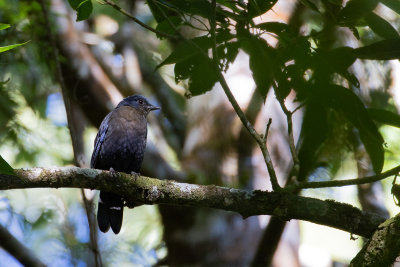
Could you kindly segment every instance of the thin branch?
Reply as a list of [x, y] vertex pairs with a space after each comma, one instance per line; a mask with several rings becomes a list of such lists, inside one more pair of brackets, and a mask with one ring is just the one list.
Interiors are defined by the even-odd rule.
[[144, 28], [158, 35], [166, 38], [175, 39], [179, 39], [179, 36], [173, 35], [163, 32], [157, 30], [149, 26], [142, 22], [138, 19], [130, 14], [122, 8], [113, 2], [108, 0], [102, 0], [103, 3], [108, 5], [112, 7], [138, 24]]
[[370, 183], [382, 180], [388, 177], [398, 174], [400, 171], [400, 165], [387, 171], [380, 174], [369, 176], [351, 179], [339, 180], [328, 181], [314, 182], [301, 182], [297, 184], [288, 185], [284, 190], [291, 191], [295, 191], [301, 189], [305, 189], [335, 187], [339, 187], [352, 185], [356, 185]]
[[175, 182], [171, 180], [162, 180], [140, 176], [136, 176], [123, 173], [111, 174], [107, 171], [74, 167], [61, 167], [59, 168], [45, 168], [19, 169], [15, 170], [15, 175], [8, 175], [0, 174], [0, 190], [30, 188], [84, 188], [108, 191], [117, 193], [123, 197], [128, 207], [134, 207], [137, 203], [152, 204], [163, 204], [179, 206], [205, 207], [237, 212], [245, 218], [255, 215], [271, 215], [276, 216], [283, 220], [298, 219], [332, 227], [365, 237], [369, 237], [380, 223], [386, 220], [378, 215], [362, 211], [350, 205], [330, 200], [321, 200], [313, 198], [298, 196], [287, 192], [248, 191], [212, 185], [207, 186]]
[[36, 257], [34, 253], [23, 244], [19, 241], [11, 234], [9, 232], [6, 228], [0, 225], [0, 246], [11, 255], [15, 257], [22, 265], [27, 266], [38, 267], [42, 267], [46, 266], [40, 259]]
[[265, 142], [267, 142], [267, 140], [271, 124], [272, 124], [272, 118], [269, 118], [266, 128], [265, 133], [263, 139], [264, 137]]
[[293, 167], [292, 176], [297, 180], [298, 173], [300, 168], [299, 161], [300, 163], [297, 153], [295, 145], [294, 137], [293, 132], [293, 122], [292, 118], [293, 112], [289, 111], [286, 106], [284, 102], [284, 99], [278, 96], [278, 88], [275, 82], [272, 83], [272, 84], [277, 96], [277, 99], [280, 105], [282, 110], [286, 116], [287, 120], [288, 130], [288, 138], [290, 150], [293, 162]]
[[218, 62], [219, 64], [216, 45], [216, 26], [215, 15], [216, 1], [212, 0], [212, 6], [213, 14], [210, 19], [211, 33], [214, 43], [212, 48], [214, 67], [219, 79], [219, 82], [232, 106], [239, 117], [242, 123], [257, 142], [261, 150], [269, 173], [272, 186], [273, 190], [278, 191], [281, 189], [276, 174], [267, 146], [264, 139], [258, 134], [240, 107], [232, 93], [219, 67]]

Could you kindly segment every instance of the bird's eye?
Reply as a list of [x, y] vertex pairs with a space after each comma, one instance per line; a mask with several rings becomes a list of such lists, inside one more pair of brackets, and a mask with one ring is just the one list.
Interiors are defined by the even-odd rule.
[[142, 105], [144, 104], [144, 101], [141, 99], [139, 99], [138, 102], [141, 106]]

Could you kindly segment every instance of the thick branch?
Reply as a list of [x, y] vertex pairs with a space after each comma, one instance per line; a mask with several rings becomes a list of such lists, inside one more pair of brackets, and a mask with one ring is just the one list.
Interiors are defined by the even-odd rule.
[[83, 169], [75, 167], [63, 167], [59, 168], [39, 168], [15, 170], [16, 176], [0, 175], [0, 190], [43, 187], [48, 188], [56, 188], [63, 187], [95, 189], [118, 193], [124, 197], [127, 206], [133, 206], [138, 203], [149, 204], [162, 204], [213, 208], [236, 212], [240, 214], [245, 218], [250, 216], [263, 214], [277, 216], [283, 220], [298, 219], [332, 227], [366, 237], [370, 236], [385, 219], [375, 214], [364, 212], [350, 205], [328, 200], [322, 200], [298, 196], [285, 192], [247, 191], [211, 185], [205, 186], [177, 182], [170, 180], [161, 180], [140, 176], [133, 176], [123, 173], [113, 176], [109, 172], [91, 169]]
[[400, 214], [394, 217], [389, 219], [380, 225], [371, 238], [357, 255], [351, 262], [350, 266], [391, 266], [399, 255], [400, 251]]

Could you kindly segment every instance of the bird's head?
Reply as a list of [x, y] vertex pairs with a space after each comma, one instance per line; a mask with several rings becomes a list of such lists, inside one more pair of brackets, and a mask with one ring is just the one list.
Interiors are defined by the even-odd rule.
[[146, 116], [147, 116], [150, 111], [160, 109], [160, 107], [155, 106], [149, 103], [147, 99], [144, 97], [140, 95], [134, 95], [125, 98], [118, 104], [117, 108], [121, 107], [122, 106], [129, 106], [134, 108]]

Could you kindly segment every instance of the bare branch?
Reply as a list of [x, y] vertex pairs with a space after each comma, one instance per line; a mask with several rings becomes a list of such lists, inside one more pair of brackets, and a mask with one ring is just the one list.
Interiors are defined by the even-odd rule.
[[[290, 150], [293, 162], [293, 165], [292, 176], [297, 180], [298, 173], [300, 168], [300, 163], [299, 158], [298, 158], [296, 149], [295, 144], [293, 132], [293, 123], [292, 116], [294, 112], [289, 111], [286, 106], [283, 99], [277, 95], [277, 99], [280, 105], [282, 110], [286, 116], [287, 120], [288, 130], [288, 138]], [[278, 88], [275, 82], [273, 82], [273, 87], [275, 90], [275, 92], [278, 92]]]
[[339, 180], [328, 181], [314, 182], [301, 182], [297, 184], [293, 184], [286, 187], [284, 190], [295, 191], [301, 189], [321, 188], [334, 187], [338, 187], [363, 184], [375, 182], [397, 174], [400, 172], [400, 165], [387, 171], [380, 174], [369, 176], [351, 179]]
[[210, 20], [211, 30], [211, 35], [214, 40], [214, 44], [212, 48], [213, 56], [214, 68], [218, 75], [219, 82], [232, 106], [240, 119], [242, 123], [257, 142], [261, 150], [269, 173], [272, 186], [273, 190], [278, 191], [282, 188], [279, 185], [275, 170], [273, 166], [272, 160], [265, 141], [256, 131], [240, 107], [232, 93], [219, 67], [218, 62], [219, 62], [217, 52], [215, 36], [216, 26], [215, 15], [216, 1], [212, 0], [212, 5], [214, 14], [212, 15]]
[[46, 266], [41, 260], [37, 258], [31, 250], [26, 247], [11, 234], [10, 234], [8, 230], [1, 225], [0, 226], [0, 246], [5, 250], [11, 255], [15, 257], [19, 262], [25, 266], [42, 267]]
[[28, 188], [58, 188], [62, 187], [94, 189], [117, 193], [124, 197], [127, 206], [131, 207], [138, 203], [151, 204], [166, 204], [171, 205], [215, 208], [239, 213], [245, 218], [255, 215], [271, 215], [276, 216], [283, 220], [298, 219], [332, 227], [365, 237], [369, 237], [380, 223], [385, 219], [378, 215], [362, 211], [350, 205], [329, 200], [322, 200], [299, 196], [284, 192], [248, 191], [210, 185], [206, 186], [176, 182], [171, 180], [161, 180], [140, 176], [133, 176], [119, 172], [115, 177], [106, 171], [73, 167], [61, 167], [59, 168], [44, 168], [22, 169], [15, 170], [15, 176], [0, 174], [0, 190]]

